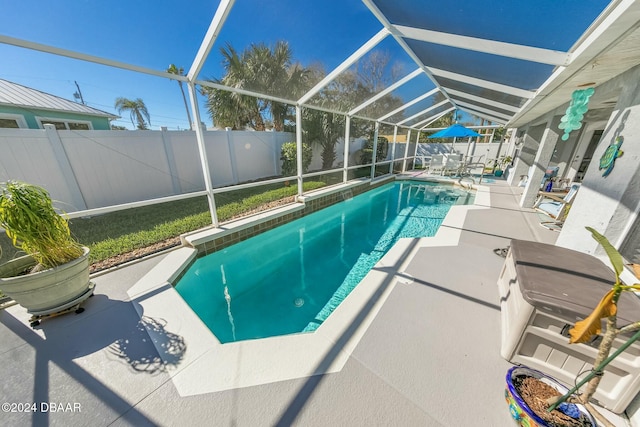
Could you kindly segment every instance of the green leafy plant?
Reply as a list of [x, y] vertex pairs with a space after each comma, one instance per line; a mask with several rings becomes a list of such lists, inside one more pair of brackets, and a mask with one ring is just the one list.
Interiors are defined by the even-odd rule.
[[511, 156], [500, 156], [499, 158], [492, 160], [489, 161], [488, 165], [491, 165], [494, 169], [495, 170], [504, 170], [505, 167], [510, 164], [513, 160]]
[[497, 176], [502, 176], [504, 170], [505, 170], [506, 166], [510, 164], [512, 160], [512, 156], [502, 156], [489, 162], [490, 167], [492, 172]]
[[[616, 357], [640, 337], [640, 320], [621, 328], [617, 327], [617, 303], [622, 292], [640, 291], [640, 282], [632, 285], [626, 285], [621, 281], [620, 276], [624, 269], [624, 261], [621, 255], [605, 236], [590, 227], [586, 227], [596, 241], [602, 246], [608, 257], [615, 273], [615, 280], [611, 289], [603, 297], [592, 313], [585, 319], [576, 323], [570, 330], [570, 343], [587, 343], [595, 336], [601, 334], [601, 325], [602, 319], [606, 319], [606, 329], [598, 349], [598, 353], [594, 361], [592, 371], [572, 389], [563, 396], [550, 402], [549, 411], [553, 410], [562, 402], [566, 400], [585, 384], [587, 384], [586, 390], [580, 397], [580, 401], [589, 407], [590, 411], [599, 418], [604, 425], [610, 425], [601, 419], [599, 414], [587, 403], [596, 391], [602, 377], [602, 370]], [[611, 355], [610, 354], [615, 338], [620, 334], [626, 333], [638, 331]], [[632, 266], [636, 277], [640, 277], [640, 265], [634, 263]]]
[[82, 246], [71, 236], [67, 220], [55, 211], [50, 197], [47, 191], [38, 186], [18, 181], [8, 181], [2, 185], [0, 196], [0, 226], [4, 228], [7, 235], [15, 247], [32, 256], [37, 263], [35, 271], [49, 268], [66, 263], [80, 257], [83, 253]]
[[[297, 172], [297, 146], [296, 142], [287, 142], [282, 145], [281, 151], [282, 169], [283, 175], [288, 176], [295, 175]], [[307, 171], [312, 159], [312, 149], [309, 145], [302, 143], [302, 159], [303, 173]]]
[[[98, 263], [112, 257], [127, 259], [127, 253], [177, 237], [181, 234], [193, 231], [211, 225], [211, 219], [206, 198], [200, 197], [129, 209], [92, 217], [72, 219], [70, 225], [73, 235], [91, 249], [90, 257], [92, 263]], [[297, 187], [284, 187], [278, 184], [270, 184], [265, 186], [242, 189], [216, 195], [217, 212], [219, 221], [224, 222], [258, 211], [263, 210], [297, 194]], [[303, 187], [305, 192], [326, 186], [325, 182], [304, 180]]]
[[[377, 147], [376, 152], [376, 158], [377, 162], [385, 160], [388, 150], [388, 139], [384, 137], [378, 137]], [[361, 164], [369, 164], [372, 162], [373, 148], [373, 140], [367, 140], [363, 147], [361, 157]]]

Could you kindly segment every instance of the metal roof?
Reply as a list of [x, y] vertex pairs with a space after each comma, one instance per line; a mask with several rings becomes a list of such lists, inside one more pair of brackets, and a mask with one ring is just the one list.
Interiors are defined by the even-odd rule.
[[0, 105], [5, 105], [30, 109], [35, 109], [73, 113], [112, 118], [117, 118], [118, 116], [81, 104], [74, 102], [15, 83], [0, 78]]

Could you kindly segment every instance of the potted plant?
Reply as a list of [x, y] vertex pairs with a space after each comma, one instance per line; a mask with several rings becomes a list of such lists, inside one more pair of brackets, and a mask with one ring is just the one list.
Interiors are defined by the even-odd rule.
[[504, 172], [504, 168], [512, 162], [512, 157], [510, 156], [503, 156], [496, 160], [495, 161], [494, 176], [498, 177], [502, 176]]
[[[625, 285], [620, 278], [624, 268], [623, 258], [604, 236], [591, 227], [587, 227], [593, 237], [604, 249], [612, 265], [615, 275], [615, 282], [588, 317], [576, 323], [570, 330], [570, 343], [586, 343], [601, 333], [602, 320], [606, 318], [606, 328], [598, 349], [598, 353], [593, 363], [594, 369], [571, 389], [566, 388], [550, 377], [540, 372], [524, 367], [517, 366], [509, 370], [506, 380], [507, 384], [505, 395], [513, 418], [523, 426], [550, 426], [557, 427], [572, 426], [597, 426], [594, 416], [605, 427], [613, 426], [588, 402], [596, 391], [600, 382], [604, 368], [615, 358], [640, 337], [640, 320], [618, 329], [617, 322], [617, 305], [621, 292], [640, 291], [640, 283]], [[631, 332], [637, 332], [613, 353], [609, 355], [616, 336]], [[636, 277], [640, 278], [640, 265], [632, 265]], [[581, 394], [575, 394], [586, 383], [586, 390]], [[528, 384], [523, 386], [525, 379]]]
[[82, 301], [93, 294], [93, 286], [89, 280], [89, 249], [80, 245], [71, 235], [67, 219], [56, 212], [48, 192], [39, 186], [17, 181], [8, 181], [0, 186], [0, 224], [15, 247], [27, 254], [9, 261], [0, 265], [0, 291], [27, 309], [31, 316], [32, 327], [38, 324], [41, 317], [77, 309]]

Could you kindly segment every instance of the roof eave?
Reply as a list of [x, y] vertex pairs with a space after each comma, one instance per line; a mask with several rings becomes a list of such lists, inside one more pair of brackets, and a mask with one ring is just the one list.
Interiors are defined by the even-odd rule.
[[[608, 15], [602, 18], [599, 25], [595, 28], [573, 49], [571, 62], [565, 67], [557, 67], [555, 71], [536, 92], [535, 96], [527, 102], [519, 112], [515, 114], [505, 127], [520, 127], [561, 106], [571, 99], [564, 93], [558, 93], [563, 89], [577, 90], [581, 84], [594, 83], [596, 86], [606, 81], [594, 81], [587, 77], [591, 68], [588, 64], [596, 64], [599, 56], [611, 50], [640, 25], [640, 2], [623, 1], [614, 8], [610, 10]], [[608, 80], [627, 70], [620, 69], [616, 64], [602, 63], [597, 66], [611, 68], [612, 72], [607, 74]]]
[[97, 117], [104, 117], [110, 119], [110, 120], [120, 118], [120, 116], [115, 115], [95, 109], [97, 112], [83, 112], [71, 110], [50, 108], [38, 106], [18, 104], [12, 103], [6, 103], [0, 102], [0, 106], [4, 106], [22, 108], [30, 110], [48, 111], [55, 112], [60, 112], [68, 114], [83, 115]]

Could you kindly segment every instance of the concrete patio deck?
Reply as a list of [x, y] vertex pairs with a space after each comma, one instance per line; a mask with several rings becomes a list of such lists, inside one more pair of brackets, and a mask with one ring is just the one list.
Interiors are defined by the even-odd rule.
[[[412, 247], [412, 257], [402, 271], [390, 273], [384, 289], [373, 295], [371, 303], [385, 290], [390, 292], [371, 323], [339, 372], [182, 397], [171, 379], [194, 343], [186, 340], [161, 317], [142, 317], [142, 321], [136, 310], [148, 295], [130, 299], [127, 291], [167, 255], [162, 254], [93, 278], [97, 286], [95, 296], [85, 304], [86, 312], [46, 320], [35, 330], [29, 327], [27, 312], [18, 305], [0, 312], [0, 365], [3, 369], [0, 401], [19, 404], [21, 411], [0, 413], [1, 426], [49, 425], [84, 426], [160, 425], [165, 426], [374, 426], [513, 426], [503, 395], [505, 374], [510, 364], [500, 357], [500, 310], [496, 283], [504, 260], [492, 251], [508, 245], [512, 238], [554, 243], [557, 234], [540, 226], [537, 213], [517, 206], [519, 188], [510, 187], [503, 181], [483, 182], [491, 203], [483, 209], [469, 210], [459, 226], [442, 225], [444, 234], [455, 233], [457, 244], [441, 243], [436, 239]], [[330, 364], [353, 331], [351, 324], [334, 347], [323, 356], [321, 363]], [[35, 402], [37, 411], [24, 410], [22, 404]], [[626, 425], [620, 417], [612, 417], [618, 426]], [[156, 348], [166, 349], [161, 356]]]

